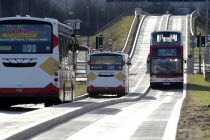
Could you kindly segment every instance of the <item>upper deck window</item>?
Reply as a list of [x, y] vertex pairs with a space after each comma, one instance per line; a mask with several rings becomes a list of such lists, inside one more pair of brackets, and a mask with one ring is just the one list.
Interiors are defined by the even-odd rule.
[[177, 32], [154, 32], [153, 34], [152, 32], [151, 40], [152, 38], [151, 45], [154, 46], [178, 46], [182, 45], [181, 40], [181, 33]]
[[39, 22], [35, 21], [27, 21], [21, 20], [23, 21], [14, 21], [0, 22], [0, 54], [4, 54], [5, 53], [10, 54], [10, 53], [14, 54], [33, 53], [52, 53], [52, 25], [48, 23]]

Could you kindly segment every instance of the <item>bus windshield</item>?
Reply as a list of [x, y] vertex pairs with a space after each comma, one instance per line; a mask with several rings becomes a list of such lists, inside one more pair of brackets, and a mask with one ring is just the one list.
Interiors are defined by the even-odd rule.
[[152, 38], [151, 36], [152, 40], [151, 45], [154, 46], [164, 45], [164, 46], [168, 45], [166, 46], [174, 46], [172, 45], [178, 46], [182, 45], [181, 42], [181, 34], [178, 32], [156, 32], [152, 33]]
[[183, 61], [182, 59], [178, 59], [170, 58], [168, 59], [151, 59], [151, 74], [160, 75], [158, 74], [163, 75], [178, 75], [183, 74], [183, 69], [182, 65]]
[[52, 26], [49, 24], [0, 24], [0, 54], [4, 54], [5, 53], [10, 54], [21, 53], [52, 53]]
[[93, 70], [122, 70], [123, 64], [123, 59], [121, 55], [114, 55], [112, 54], [108, 55], [101, 54], [99, 55], [92, 55], [90, 58], [90, 69]]

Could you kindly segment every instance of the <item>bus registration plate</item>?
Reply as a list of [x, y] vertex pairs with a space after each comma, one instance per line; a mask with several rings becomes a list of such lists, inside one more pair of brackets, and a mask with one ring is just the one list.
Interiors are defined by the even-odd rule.
[[163, 83], [163, 85], [170, 85], [170, 83]]

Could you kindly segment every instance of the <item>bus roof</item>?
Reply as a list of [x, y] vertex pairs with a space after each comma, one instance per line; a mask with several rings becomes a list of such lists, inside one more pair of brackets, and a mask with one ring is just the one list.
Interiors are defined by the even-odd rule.
[[162, 30], [156, 31], [156, 30], [152, 32], [152, 34], [155, 33], [161, 33], [168, 32], [166, 33], [170, 32], [173, 33], [178, 33], [182, 34], [181, 31], [169, 30]]
[[101, 52], [99, 51], [95, 51], [89, 55], [98, 54], [119, 54], [124, 55], [126, 54], [120, 51], [116, 52], [106, 51]]
[[58, 20], [53, 18], [40, 18], [27, 16], [25, 17], [15, 16], [17, 17], [8, 17], [0, 18], [0, 21], [11, 20], [35, 20], [49, 22], [58, 22]]

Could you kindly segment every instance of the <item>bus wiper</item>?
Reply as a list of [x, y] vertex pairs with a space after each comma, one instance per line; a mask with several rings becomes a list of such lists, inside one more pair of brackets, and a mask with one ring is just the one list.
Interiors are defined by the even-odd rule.
[[180, 73], [178, 73], [174, 72], [173, 75], [180, 75]]

